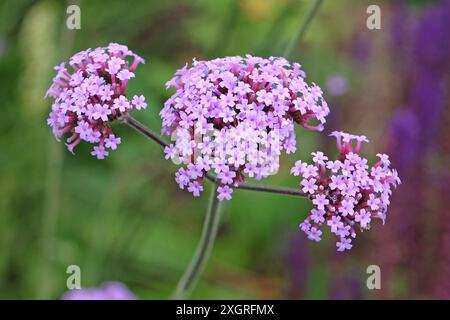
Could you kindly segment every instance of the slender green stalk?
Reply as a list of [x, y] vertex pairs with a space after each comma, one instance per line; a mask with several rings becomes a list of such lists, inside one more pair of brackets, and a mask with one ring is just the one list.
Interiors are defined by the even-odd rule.
[[121, 118], [120, 120], [135, 130], [148, 138], [152, 140], [164, 148], [170, 145], [166, 142], [160, 137], [155, 133], [148, 128], [143, 124], [128, 114], [124, 114]]
[[313, 18], [319, 9], [323, 1], [324, 0], [316, 0], [310, 10], [292, 38], [291, 39], [283, 54], [284, 58], [289, 59], [294, 50], [295, 46], [300, 43], [303, 37]]
[[216, 237], [220, 219], [220, 203], [217, 198], [218, 192], [215, 184], [213, 184], [208, 208], [204, 222], [201, 237], [195, 253], [188, 267], [178, 283], [172, 298], [175, 299], [186, 299], [197, 282], [200, 275], [204, 269], [207, 261], [209, 257]]

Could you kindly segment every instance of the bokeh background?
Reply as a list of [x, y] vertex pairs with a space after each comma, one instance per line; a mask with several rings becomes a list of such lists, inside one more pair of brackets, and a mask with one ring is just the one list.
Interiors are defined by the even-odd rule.
[[[174, 181], [176, 166], [164, 160], [161, 148], [119, 123], [115, 128], [122, 138], [123, 144], [104, 161], [95, 160], [82, 145], [74, 157], [55, 139], [45, 121], [52, 101], [42, 99], [54, 75], [52, 67], [77, 51], [114, 42], [124, 43], [147, 60], [130, 83], [128, 92], [146, 95], [150, 108], [132, 114], [155, 131], [160, 131], [159, 109], [171, 93], [163, 86], [176, 69], [195, 58], [204, 59], [228, 55], [281, 55], [314, 1], [306, 0], [78, 1], [58, 1], [2, 0], [0, 7], [0, 299], [57, 299], [66, 291], [67, 265], [80, 265], [82, 287], [94, 287], [111, 280], [123, 282], [141, 299], [168, 298], [192, 255], [198, 240], [208, 198], [208, 190], [198, 199], [179, 189]], [[327, 234], [321, 243], [311, 243], [297, 227], [311, 207], [306, 199], [236, 190], [231, 201], [224, 205], [224, 215], [212, 256], [192, 298], [259, 299], [450, 298], [450, 211], [447, 198], [450, 187], [450, 99], [450, 1], [407, 1], [325, 0], [302, 41], [296, 45], [291, 60], [300, 61], [310, 81], [322, 86], [332, 111], [324, 133], [337, 129], [369, 136], [371, 141], [362, 151], [373, 159], [377, 152], [388, 152], [404, 183], [394, 193], [386, 225], [377, 224], [369, 231], [359, 235], [352, 251], [336, 253], [334, 237]], [[330, 154], [335, 153], [333, 139], [298, 128], [298, 152], [293, 156], [283, 156], [280, 172], [263, 183], [296, 188], [298, 180], [289, 176], [289, 169], [297, 159], [308, 159], [311, 152], [321, 149]], [[81, 30], [69, 31], [65, 26], [67, 4], [74, 3], [81, 7]], [[374, 2], [382, 8], [382, 30], [366, 29], [367, 6]], [[366, 268], [374, 264], [381, 267], [382, 285], [381, 290], [368, 290]]]

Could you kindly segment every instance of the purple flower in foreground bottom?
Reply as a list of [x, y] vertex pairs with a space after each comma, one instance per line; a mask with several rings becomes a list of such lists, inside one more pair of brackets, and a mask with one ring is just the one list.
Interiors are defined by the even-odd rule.
[[386, 218], [386, 213], [392, 191], [391, 187], [396, 187], [400, 182], [396, 169], [390, 169], [389, 157], [384, 154], [377, 154], [380, 160], [370, 169], [367, 163], [368, 161], [357, 154], [362, 142], [367, 142], [367, 137], [352, 135], [341, 132], [333, 132], [331, 135], [336, 137], [339, 154], [339, 160], [326, 162], [327, 158], [321, 152], [313, 153], [313, 159], [314, 165], [310, 165], [297, 161], [290, 173], [296, 176], [300, 175], [303, 179], [300, 186], [312, 201], [314, 207], [310, 214], [300, 226], [301, 230], [305, 232], [308, 238], [315, 241], [320, 241], [322, 232], [318, 229], [325, 224], [330, 227], [331, 232], [338, 236], [339, 240], [336, 244], [338, 252], [352, 249], [352, 238], [356, 238], [356, 229], [357, 225], [361, 230], [369, 229], [372, 219], [380, 219], [384, 222]]
[[[286, 59], [279, 57], [261, 58], [248, 55], [244, 57], [239, 56], [220, 58], [209, 61], [194, 61], [191, 67], [186, 66], [176, 72], [175, 76], [167, 84], [167, 88], [175, 88], [176, 92], [167, 100], [160, 114], [163, 121], [162, 133], [171, 137], [174, 142], [171, 146], [166, 148], [166, 159], [170, 159], [179, 164], [184, 164], [187, 168], [180, 168], [175, 179], [182, 189], [188, 185], [188, 190], [197, 196], [205, 174], [211, 170], [217, 177], [222, 188], [219, 197], [220, 201], [232, 199], [229, 188], [244, 181], [247, 176], [259, 180], [276, 173], [279, 168], [279, 158], [282, 152], [291, 153], [296, 149], [295, 123], [309, 130], [322, 130], [329, 109], [322, 96], [322, 91], [316, 84], [308, 85], [305, 80], [305, 74], [298, 63], [289, 63]], [[191, 186], [192, 180], [197, 183]]]
[[[67, 149], [73, 153], [74, 148], [83, 140], [97, 145], [93, 147], [91, 154], [99, 159], [104, 159], [108, 154], [105, 148], [116, 149], [121, 140], [114, 135], [108, 124], [129, 111], [135, 109], [139, 110], [147, 107], [144, 96], [134, 96], [131, 102], [127, 99], [125, 92], [129, 79], [134, 77], [134, 71], [144, 60], [129, 50], [126, 46], [112, 43], [107, 47], [101, 47], [93, 50], [89, 49], [75, 54], [69, 61], [71, 72], [66, 68], [66, 62], [54, 68], [58, 72], [47, 94], [55, 99], [47, 122], [52, 128], [54, 135], [59, 139], [65, 134], [70, 134], [66, 141]], [[129, 56], [133, 57], [131, 62], [126, 60]]]
[[106, 282], [97, 288], [77, 289], [70, 290], [65, 293], [61, 298], [63, 300], [136, 300], [137, 298], [124, 284], [117, 282]]

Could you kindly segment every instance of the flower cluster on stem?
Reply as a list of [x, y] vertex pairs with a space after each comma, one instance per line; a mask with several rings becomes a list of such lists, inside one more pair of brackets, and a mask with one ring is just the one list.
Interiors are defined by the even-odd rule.
[[271, 57], [267, 59], [248, 55], [244, 57], [228, 57], [205, 61], [194, 61], [190, 69], [186, 66], [176, 72], [175, 76], [167, 83], [168, 87], [176, 88], [176, 92], [167, 100], [160, 114], [163, 120], [162, 133], [171, 136], [174, 143], [165, 148], [166, 158], [186, 165], [177, 171], [176, 180], [180, 187], [198, 197], [203, 188], [203, 180], [206, 173], [211, 171], [216, 174], [220, 183], [218, 196], [219, 200], [229, 200], [232, 196], [232, 186], [236, 186], [248, 177], [261, 179], [277, 172], [279, 167], [279, 157], [283, 150], [289, 153], [296, 152], [296, 142], [294, 125], [298, 124], [309, 130], [322, 130], [329, 109], [322, 96], [322, 90], [316, 85], [309, 86], [305, 81], [305, 74], [298, 63], [290, 64], [286, 59], [279, 57]]
[[352, 248], [352, 241], [356, 236], [357, 229], [364, 230], [370, 229], [371, 220], [378, 219], [385, 221], [387, 208], [390, 203], [391, 189], [401, 183], [397, 171], [390, 168], [389, 156], [378, 153], [379, 161], [370, 168], [367, 160], [358, 154], [362, 142], [368, 142], [366, 137], [353, 135], [341, 132], [333, 132], [331, 135], [336, 137], [339, 156], [337, 160], [331, 160], [321, 152], [313, 152], [313, 165], [298, 160], [290, 172], [295, 176], [301, 176], [300, 188], [311, 199], [314, 206], [307, 218], [300, 224], [300, 228], [307, 234], [308, 238], [314, 241], [320, 241], [322, 235], [321, 226], [326, 225], [330, 227], [331, 232], [337, 236], [339, 240], [336, 244], [338, 251], [344, 251]]
[[47, 122], [51, 127], [54, 134], [58, 139], [67, 133], [66, 145], [69, 151], [73, 153], [76, 146], [82, 141], [94, 144], [91, 154], [99, 159], [103, 159], [109, 154], [108, 149], [115, 150], [122, 140], [112, 132], [109, 124], [132, 109], [145, 109], [147, 105], [143, 95], [135, 96], [129, 100], [125, 93], [129, 80], [135, 76], [134, 71], [140, 63], [144, 63], [143, 59], [129, 50], [126, 46], [112, 43], [105, 47], [100, 47], [79, 52], [70, 58], [68, 68], [64, 62], [54, 68], [57, 73], [47, 94], [55, 99]]

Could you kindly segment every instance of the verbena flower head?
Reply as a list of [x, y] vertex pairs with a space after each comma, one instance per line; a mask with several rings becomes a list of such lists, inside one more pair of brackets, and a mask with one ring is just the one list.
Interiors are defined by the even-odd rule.
[[311, 199], [314, 206], [309, 215], [299, 226], [312, 241], [320, 241], [322, 233], [320, 227], [326, 224], [339, 239], [336, 245], [338, 251], [344, 251], [352, 248], [352, 239], [356, 237], [356, 230], [369, 230], [372, 219], [379, 219], [385, 222], [387, 209], [390, 203], [391, 189], [401, 183], [397, 171], [390, 168], [389, 156], [382, 154], [378, 154], [379, 160], [374, 166], [370, 168], [366, 159], [357, 154], [362, 142], [368, 142], [367, 137], [352, 135], [341, 132], [334, 132], [330, 135], [337, 137], [337, 145], [339, 152], [339, 159], [334, 161], [329, 159], [321, 152], [312, 153], [313, 157], [313, 164], [308, 164], [298, 160], [291, 170], [291, 174], [303, 177], [299, 187]]
[[115, 136], [109, 125], [111, 121], [116, 120], [122, 115], [133, 109], [141, 110], [147, 107], [144, 96], [135, 96], [130, 100], [126, 97], [125, 92], [129, 80], [135, 76], [134, 72], [139, 63], [144, 63], [143, 59], [129, 50], [126, 46], [112, 43], [105, 47], [100, 47], [93, 50], [89, 49], [78, 53], [71, 57], [67, 69], [65, 62], [55, 67], [57, 74], [46, 96], [50, 96], [54, 98], [51, 111], [47, 121], [57, 139], [67, 134], [66, 146], [71, 153], [82, 140], [94, 144], [91, 154], [99, 159], [104, 159], [108, 154], [108, 149], [115, 150], [122, 140]]
[[186, 188], [196, 196], [200, 195], [204, 175], [210, 170], [216, 174], [221, 184], [218, 199], [229, 200], [233, 191], [229, 186], [236, 185], [244, 180], [246, 176], [261, 179], [277, 172], [279, 167], [279, 157], [282, 151], [289, 153], [296, 151], [296, 143], [294, 127], [295, 123], [311, 130], [322, 130], [329, 109], [322, 97], [322, 90], [316, 85], [309, 86], [305, 81], [305, 74], [298, 63], [291, 64], [283, 58], [273, 57], [266, 59], [247, 55], [245, 58], [240, 56], [221, 58], [209, 61], [194, 61], [190, 69], [186, 66], [176, 72], [175, 77], [166, 83], [168, 88], [175, 88], [176, 92], [169, 98], [160, 114], [163, 120], [162, 133], [171, 136], [174, 143], [165, 149], [166, 158], [186, 165], [176, 173], [176, 181], [182, 189]]

